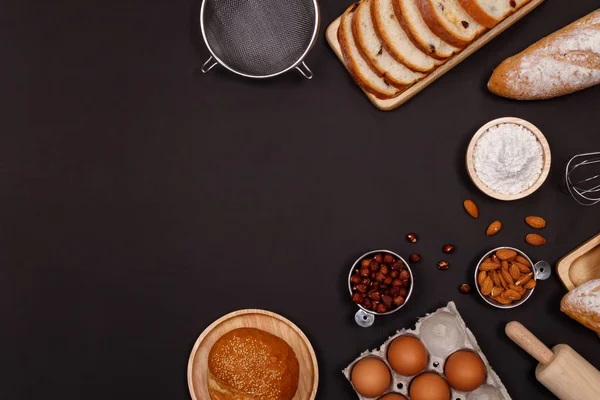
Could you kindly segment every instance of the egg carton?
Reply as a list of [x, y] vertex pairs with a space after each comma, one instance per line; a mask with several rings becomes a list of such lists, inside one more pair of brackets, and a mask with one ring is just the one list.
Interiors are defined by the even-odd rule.
[[[427, 350], [429, 355], [428, 365], [423, 372], [436, 372], [445, 378], [444, 371], [444, 364], [446, 359], [457, 350], [465, 349], [475, 351], [482, 360], [485, 366], [487, 375], [486, 382], [473, 392], [465, 392], [457, 391], [451, 388], [451, 400], [510, 400], [511, 398], [499, 377], [491, 367], [486, 357], [481, 350], [474, 335], [467, 327], [459, 313], [454, 302], [449, 302], [446, 307], [441, 308], [419, 319], [416, 324], [414, 329], [402, 329], [391, 336], [377, 349], [364, 352], [342, 371], [352, 386], [351, 372], [354, 365], [360, 360], [366, 357], [375, 357], [380, 359], [386, 364], [392, 375], [392, 383], [384, 394], [393, 393], [398, 393], [408, 398], [409, 384], [414, 377], [403, 376], [397, 373], [391, 368], [386, 356], [388, 347], [395, 338], [408, 334], [418, 337], [422, 342]], [[367, 398], [356, 392], [360, 400], [371, 400], [377, 398]]]

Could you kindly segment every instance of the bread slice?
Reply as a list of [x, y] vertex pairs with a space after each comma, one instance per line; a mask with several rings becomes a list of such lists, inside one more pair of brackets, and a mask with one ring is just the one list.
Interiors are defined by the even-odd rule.
[[387, 99], [395, 97], [400, 93], [401, 90], [387, 82], [384, 77], [380, 77], [377, 73], [373, 71], [369, 65], [362, 56], [356, 45], [352, 30], [352, 23], [354, 14], [360, 3], [355, 3], [346, 10], [342, 16], [338, 32], [338, 38], [343, 56], [348, 69], [357, 84], [364, 90], [372, 94], [381, 99]]
[[460, 50], [459, 49], [446, 43], [432, 32], [422, 18], [415, 0], [393, 0], [393, 3], [396, 16], [410, 39], [421, 50], [432, 57], [439, 59], [444, 59], [448, 58]]
[[394, 58], [408, 67], [416, 71], [427, 72], [435, 68], [437, 64], [435, 59], [427, 55], [413, 44], [400, 24], [395, 15], [394, 8], [391, 0], [371, 0], [371, 13], [376, 31], [383, 45]]
[[506, 17], [511, 14], [530, 1], [531, 0], [459, 0], [459, 3], [472, 18], [480, 24], [488, 28], [492, 28]]
[[565, 295], [561, 301], [560, 309], [570, 317], [576, 320], [588, 328], [593, 330], [600, 335], [600, 279], [594, 279], [583, 284], [572, 290]]
[[423, 73], [412, 71], [403, 64], [395, 60], [383, 46], [376, 33], [371, 16], [369, 0], [363, 0], [354, 13], [353, 26], [353, 33], [357, 46], [363, 57], [377, 74], [393, 85], [401, 89], [405, 89], [423, 77]]
[[432, 32], [447, 43], [459, 48], [463, 48], [485, 31], [485, 27], [477, 22], [458, 4], [458, 0], [416, 0], [421, 14], [425, 22]]

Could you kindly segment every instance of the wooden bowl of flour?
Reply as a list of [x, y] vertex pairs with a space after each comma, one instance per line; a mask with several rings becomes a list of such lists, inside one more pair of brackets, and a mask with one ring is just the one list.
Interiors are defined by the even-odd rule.
[[[551, 153], [549, 145], [545, 137], [539, 129], [529, 122], [519, 118], [511, 117], [505, 117], [490, 121], [481, 127], [475, 134], [469, 144], [466, 155], [466, 164], [468, 175], [477, 188], [492, 198], [505, 201], [517, 200], [528, 196], [540, 188], [547, 178], [550, 170], [551, 162]], [[483, 149], [476, 151], [479, 140], [493, 128], [497, 130], [497, 126], [503, 124], [513, 124], [521, 127], [532, 133], [541, 147], [541, 163], [538, 176], [530, 183], [524, 183], [532, 178], [532, 172], [525, 166], [522, 171], [515, 172], [510, 170], [512, 163], [510, 157], [501, 157], [497, 160], [492, 160], [488, 163], [476, 162], [474, 157], [483, 153]], [[493, 148], [501, 148], [496, 142], [494, 147], [489, 139], [485, 141], [493, 154]], [[508, 155], [513, 157], [520, 152], [510, 150]], [[538, 157], [535, 156], [536, 166], [531, 166], [531, 170], [537, 170]], [[483, 166], [484, 171], [478, 171], [476, 167], [478, 164]], [[499, 190], [498, 187], [508, 187], [508, 190]], [[499, 161], [499, 167], [495, 168], [498, 164], [494, 161]], [[498, 139], [498, 133], [494, 137]], [[497, 180], [491, 179], [490, 175]], [[488, 181], [489, 185], [483, 181]]]

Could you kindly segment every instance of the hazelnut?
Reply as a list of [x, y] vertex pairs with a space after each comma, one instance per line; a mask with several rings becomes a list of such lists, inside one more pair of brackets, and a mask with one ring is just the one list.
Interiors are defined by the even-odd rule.
[[399, 270], [403, 268], [403, 263], [401, 261], [397, 261], [391, 265], [391, 269], [394, 270]]
[[455, 249], [453, 245], [449, 244], [447, 244], [443, 246], [443, 252], [447, 254], [449, 254], [453, 253]]
[[362, 293], [365, 293], [367, 290], [367, 286], [363, 284], [360, 284], [356, 286], [356, 290], [357, 290]]
[[396, 270], [392, 270], [390, 274], [391, 277], [393, 278], [397, 278], [399, 276], [399, 272]]
[[449, 264], [448, 262], [444, 260], [440, 260], [437, 265], [438, 269], [441, 270], [447, 270], [449, 268]]
[[383, 264], [382, 264], [379, 270], [379, 272], [385, 275], [387, 275], [389, 272], [389, 267], [387, 265]]
[[[400, 291], [404, 288], [394, 287], [394, 286], [390, 288], [388, 292], [390, 296], [394, 297], [400, 294]], [[405, 288], [404, 291], [406, 291]]]
[[361, 262], [361, 267], [366, 268], [368, 268], [370, 264], [370, 259], [363, 259]]
[[379, 285], [379, 282], [372, 282], [371, 284], [371, 288], [369, 289], [378, 289]]
[[386, 276], [385, 275], [381, 273], [377, 273], [376, 278], [375, 276], [375, 280], [379, 282], [383, 282], [386, 278]]
[[387, 284], [384, 282], [383, 282], [379, 284], [379, 289], [382, 289], [384, 292], [389, 286], [389, 284]]
[[375, 260], [371, 260], [370, 263], [369, 267], [372, 272], [377, 271], [379, 268], [379, 263]]
[[390, 254], [385, 254], [383, 258], [383, 262], [387, 264], [391, 264], [395, 262], [395, 261], [394, 257]]
[[409, 286], [409, 280], [404, 280], [403, 282], [402, 280], [402, 285], [400, 286], [405, 288]]
[[371, 280], [375, 280], [376, 272], [371, 272], [370, 274], [370, 278]]
[[363, 278], [369, 277], [370, 273], [369, 275], [369, 270], [365, 268], [361, 268], [360, 273], [361, 277], [365, 277]]
[[388, 308], [383, 304], [381, 303], [377, 305], [376, 311], [379, 313], [384, 313], [388, 311]]
[[398, 296], [393, 299], [393, 304], [397, 306], [399, 306], [403, 305], [405, 301], [404, 297], [400, 296]]
[[401, 280], [408, 280], [410, 278], [410, 274], [407, 269], [400, 271], [399, 278]]
[[388, 277], [384, 280], [384, 284], [389, 285], [392, 283], [393, 279], [392, 277]]
[[407, 235], [407, 240], [411, 243], [416, 243], [418, 240], [417, 235], [414, 233], [412, 232]]
[[417, 263], [421, 261], [421, 256], [417, 253], [413, 253], [409, 256], [409, 260], [413, 263]]
[[374, 257], [375, 261], [378, 263], [382, 263], [383, 259], [383, 258], [381, 253], [377, 253]]
[[371, 298], [370, 300], [367, 296], [366, 299], [365, 297], [362, 303], [363, 307], [367, 308], [368, 310], [371, 306]]
[[392, 282], [392, 286], [394, 287], [398, 287], [402, 286], [402, 281], [399, 279], [394, 279]]
[[387, 308], [391, 308], [393, 300], [393, 298], [388, 295], [383, 295], [382, 298], [382, 302]]
[[362, 302], [364, 298], [364, 295], [358, 292], [355, 292], [352, 296], [352, 301], [357, 304], [363, 303]]
[[362, 278], [362, 279], [360, 283], [367, 285], [370, 285], [371, 281], [369, 278]]
[[379, 302], [373, 301], [371, 303], [371, 309], [372, 311], [376, 311], [378, 303]]
[[373, 300], [380, 301], [381, 299], [381, 294], [377, 291], [374, 292], [369, 295], [369, 297]]
[[362, 280], [360, 276], [355, 274], [351, 276], [350, 280], [353, 285], [357, 285], [357, 284], [361, 283]]
[[398, 295], [404, 298], [406, 298], [406, 297], [408, 293], [406, 289], [407, 288], [399, 288]]
[[461, 284], [459, 289], [461, 293], [466, 294], [470, 293], [471, 291], [471, 286], [468, 284]]

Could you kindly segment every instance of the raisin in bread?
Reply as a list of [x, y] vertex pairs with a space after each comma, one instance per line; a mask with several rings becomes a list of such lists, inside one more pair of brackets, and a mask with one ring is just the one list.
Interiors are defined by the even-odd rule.
[[458, 4], [458, 0], [417, 0], [418, 7], [425, 22], [434, 34], [435, 34], [447, 43], [459, 48], [464, 48], [487, 29], [482, 25], [478, 23]]
[[530, 1], [531, 0], [459, 0], [460, 4], [471, 17], [480, 24], [488, 28], [492, 28], [506, 17], [511, 14]]

